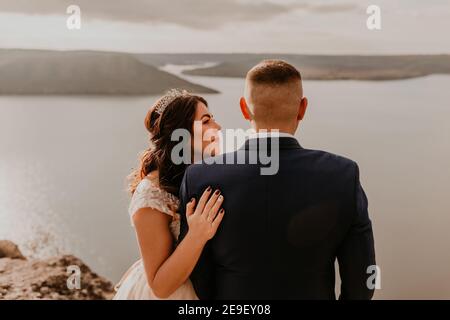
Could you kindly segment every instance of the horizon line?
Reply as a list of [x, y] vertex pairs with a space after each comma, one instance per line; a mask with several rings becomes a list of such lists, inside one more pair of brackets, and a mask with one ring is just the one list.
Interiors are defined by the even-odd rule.
[[205, 52], [163, 52], [165, 51], [157, 52], [138, 52], [115, 50], [84, 49], [67, 49], [23, 48], [14, 48], [0, 48], [0, 50], [9, 51], [40, 51], [63, 52], [85, 52], [108, 53], [115, 53], [137, 55], [203, 55], [201, 54], [208, 55], [273, 55], [296, 56], [350, 56], [373, 57], [382, 57], [415, 56], [449, 56], [450, 53], [401, 53], [379, 54], [346, 53], [329, 54], [325, 53], [298, 53], [276, 52], [211, 52], [213, 51]]

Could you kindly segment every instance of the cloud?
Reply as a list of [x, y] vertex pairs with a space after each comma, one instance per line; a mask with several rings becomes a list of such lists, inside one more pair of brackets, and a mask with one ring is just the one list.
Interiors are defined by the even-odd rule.
[[325, 14], [330, 13], [335, 13], [352, 11], [358, 7], [356, 4], [347, 3], [344, 3], [340, 4], [327, 4], [315, 5], [311, 5], [306, 8], [307, 9], [312, 12], [317, 13], [321, 13]]
[[263, 21], [272, 17], [295, 10], [304, 10], [316, 13], [331, 13], [348, 11], [355, 8], [355, 4], [347, 3], [340, 4], [320, 1], [307, 1], [285, 0], [187, 0], [132, 0], [122, 1], [100, 0], [42, 0], [38, 1], [20, 0], [0, 0], [0, 12], [7, 12], [27, 14], [50, 15], [48, 14], [64, 15], [67, 7], [72, 4], [80, 6], [83, 19], [98, 19], [138, 23], [171, 23], [193, 28], [216, 28], [222, 25], [237, 22]]

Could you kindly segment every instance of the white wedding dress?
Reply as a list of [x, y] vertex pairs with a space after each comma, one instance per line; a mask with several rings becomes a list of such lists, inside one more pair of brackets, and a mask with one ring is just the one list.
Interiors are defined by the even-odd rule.
[[[133, 216], [140, 208], [152, 208], [160, 211], [173, 217], [170, 227], [175, 242], [179, 235], [180, 229], [180, 221], [179, 216], [176, 212], [179, 205], [179, 201], [177, 197], [159, 188], [157, 178], [149, 176], [142, 180], [133, 194], [129, 208], [129, 213], [132, 221]], [[161, 300], [155, 296], [148, 284], [142, 260], [139, 260], [126, 272], [122, 279], [116, 287], [116, 294], [113, 300]], [[177, 289], [177, 290], [166, 299], [169, 300], [197, 300], [198, 298], [189, 279]]]

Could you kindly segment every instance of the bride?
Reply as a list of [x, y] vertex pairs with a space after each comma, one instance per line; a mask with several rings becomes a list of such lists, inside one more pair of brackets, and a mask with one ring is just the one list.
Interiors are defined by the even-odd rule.
[[[198, 201], [193, 198], [187, 205], [186, 212], [189, 230], [185, 238], [175, 248], [180, 226], [177, 211], [179, 203], [177, 195], [187, 164], [175, 165], [171, 159], [171, 151], [178, 142], [170, 140], [172, 132], [177, 129], [188, 129], [192, 136], [209, 131], [218, 132], [221, 128], [208, 110], [206, 101], [201, 97], [190, 94], [185, 91], [171, 90], [156, 102], [146, 116], [145, 125], [150, 134], [150, 148], [142, 154], [140, 167], [130, 174], [130, 190], [132, 195], [129, 211], [132, 223], [135, 228], [140, 249], [141, 257], [125, 274], [116, 287], [115, 300], [132, 299], [191, 299], [198, 299], [189, 277], [207, 241], [214, 236], [225, 212], [221, 207], [224, 199], [219, 190], [206, 189]], [[218, 146], [219, 140], [217, 135], [208, 141], [202, 141], [201, 150], [195, 150], [193, 140], [191, 138], [191, 154], [203, 152], [207, 147], [211, 150], [219, 150], [211, 143]], [[194, 126], [195, 121], [201, 121], [201, 126]], [[193, 132], [199, 129], [203, 132]]]

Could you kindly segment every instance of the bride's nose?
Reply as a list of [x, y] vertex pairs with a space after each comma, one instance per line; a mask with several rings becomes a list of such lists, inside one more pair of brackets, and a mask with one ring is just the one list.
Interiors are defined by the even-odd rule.
[[214, 128], [219, 131], [220, 130], [223, 128], [219, 125], [221, 124], [218, 124], [215, 120], [214, 122]]

